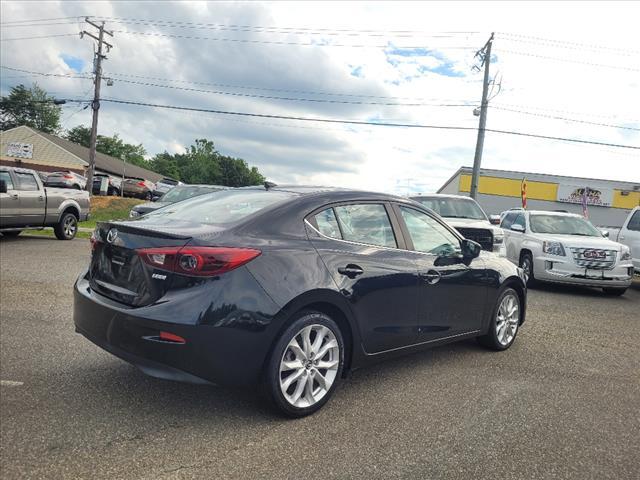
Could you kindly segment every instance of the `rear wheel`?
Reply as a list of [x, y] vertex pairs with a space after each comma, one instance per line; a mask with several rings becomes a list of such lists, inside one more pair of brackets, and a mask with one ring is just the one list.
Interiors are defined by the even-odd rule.
[[624, 295], [627, 289], [628, 288], [603, 288], [603, 292], [607, 295], [612, 296], [620, 296]]
[[516, 337], [520, 323], [522, 312], [519, 296], [515, 290], [511, 288], [506, 288], [500, 295], [497, 300], [487, 334], [477, 339], [481, 344], [491, 349], [500, 351], [508, 349], [513, 343]]
[[525, 275], [527, 286], [533, 286], [536, 281], [534, 273], [533, 260], [531, 253], [525, 252], [521, 254], [520, 262], [520, 266], [523, 270]]
[[152, 194], [150, 191], [148, 192], [144, 195], [144, 199], [147, 201], [151, 201], [152, 199]]
[[73, 239], [76, 235], [78, 227], [78, 220], [76, 216], [72, 213], [64, 213], [58, 224], [54, 226], [54, 232], [56, 236], [59, 240], [69, 240]]
[[286, 330], [277, 341], [264, 373], [264, 391], [271, 403], [281, 412], [290, 417], [302, 417], [316, 412], [327, 402], [333, 393], [341, 376], [344, 362], [344, 347], [342, 335], [337, 325], [331, 318], [320, 312], [307, 311], [301, 313], [297, 318]]

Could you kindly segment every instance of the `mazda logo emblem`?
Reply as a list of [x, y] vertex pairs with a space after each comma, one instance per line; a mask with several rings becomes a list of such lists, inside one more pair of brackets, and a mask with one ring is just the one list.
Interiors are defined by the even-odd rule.
[[113, 228], [108, 232], [106, 239], [108, 243], [113, 243], [116, 239], [118, 235], [118, 233], [117, 229]]

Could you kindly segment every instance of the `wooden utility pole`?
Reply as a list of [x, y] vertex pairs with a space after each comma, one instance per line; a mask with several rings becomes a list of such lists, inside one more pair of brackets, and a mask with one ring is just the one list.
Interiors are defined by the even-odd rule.
[[474, 160], [470, 193], [471, 198], [476, 199], [477, 195], [479, 174], [482, 157], [488, 104], [489, 70], [491, 55], [491, 49], [494, 36], [492, 32], [491, 36], [483, 48], [476, 53], [476, 56], [480, 57], [483, 65], [484, 63], [484, 75], [482, 99], [481, 103], [479, 125]]
[[91, 194], [93, 185], [93, 179], [95, 168], [96, 147], [97, 137], [98, 115], [100, 104], [100, 92], [102, 76], [102, 60], [108, 58], [103, 53], [103, 45], [106, 46], [107, 52], [114, 47], [103, 39], [105, 33], [113, 38], [113, 33], [104, 29], [104, 22], [97, 24], [91, 21], [87, 17], [84, 21], [98, 29], [98, 37], [89, 32], [85, 31], [81, 32], [81, 37], [86, 35], [92, 38], [98, 42], [98, 47], [94, 57], [94, 98], [92, 104], [93, 115], [90, 139], [90, 143], [89, 164], [87, 178], [86, 188]]

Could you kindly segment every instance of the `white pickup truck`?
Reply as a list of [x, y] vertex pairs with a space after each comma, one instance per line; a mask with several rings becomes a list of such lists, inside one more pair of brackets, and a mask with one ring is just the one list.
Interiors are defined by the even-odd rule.
[[614, 239], [620, 243], [627, 246], [631, 250], [632, 260], [636, 274], [640, 275], [640, 206], [633, 209], [625, 221], [622, 227]]
[[85, 191], [63, 188], [44, 187], [38, 174], [34, 170], [12, 167], [0, 166], [0, 233], [4, 236], [14, 236], [27, 229], [41, 229], [45, 227], [53, 227], [56, 237], [61, 240], [69, 240], [75, 237], [78, 227], [78, 222], [88, 219], [90, 206], [89, 194]]

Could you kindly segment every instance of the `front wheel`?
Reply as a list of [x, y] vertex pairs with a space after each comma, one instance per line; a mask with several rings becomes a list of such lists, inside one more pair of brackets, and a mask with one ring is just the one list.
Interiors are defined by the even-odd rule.
[[530, 253], [526, 252], [521, 255], [520, 262], [519, 266], [523, 269], [527, 286], [532, 287], [536, 281], [534, 273], [533, 258]]
[[78, 228], [78, 220], [76, 216], [72, 213], [65, 213], [60, 220], [58, 224], [54, 226], [54, 232], [56, 236], [59, 240], [69, 240], [73, 239], [76, 235]]
[[297, 418], [312, 414], [321, 408], [329, 399], [333, 393], [341, 376], [344, 362], [344, 345], [341, 333], [336, 323], [324, 313], [308, 311], [300, 314], [297, 318], [285, 331], [277, 341], [265, 370], [264, 377], [264, 391], [271, 403], [282, 413], [291, 417]]
[[608, 287], [610, 288], [603, 288], [603, 292], [607, 295], [612, 296], [620, 296], [624, 295], [627, 289], [628, 288], [612, 288]]
[[478, 339], [481, 344], [491, 349], [500, 351], [508, 349], [513, 343], [516, 337], [520, 323], [522, 311], [520, 299], [516, 291], [511, 288], [507, 288], [499, 296], [492, 316], [487, 334]]

